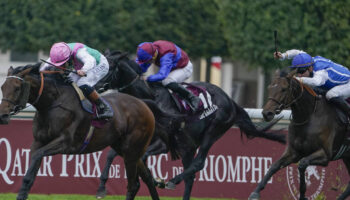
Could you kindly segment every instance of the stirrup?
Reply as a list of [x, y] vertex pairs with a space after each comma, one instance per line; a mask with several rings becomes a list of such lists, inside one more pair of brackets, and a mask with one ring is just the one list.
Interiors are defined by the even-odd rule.
[[100, 120], [105, 119], [109, 119], [113, 117], [113, 114], [108, 114], [108, 115], [104, 113], [100, 114], [97, 113], [95, 118], [94, 119]]
[[190, 108], [194, 113], [198, 111], [199, 109], [200, 100], [195, 103], [198, 105], [196, 105], [192, 104], [196, 102], [190, 101], [187, 101], [188, 104]]
[[99, 113], [97, 109], [96, 114], [95, 120], [96, 119], [109, 119], [113, 117], [113, 112], [109, 107], [105, 107], [102, 113]]

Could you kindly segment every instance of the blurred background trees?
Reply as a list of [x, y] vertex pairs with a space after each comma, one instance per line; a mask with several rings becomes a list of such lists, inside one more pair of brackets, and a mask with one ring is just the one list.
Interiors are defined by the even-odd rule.
[[314, 56], [319, 55], [326, 57], [346, 66], [350, 67], [350, 34], [350, 2], [345, 0], [332, 1], [328, 0], [303, 0], [289, 1], [267, 0], [190, 0], [186, 1], [172, 0], [73, 0], [69, 1], [59, 0], [0, 0], [0, 5], [2, 9], [0, 13], [0, 49], [5, 50], [10, 50], [35, 52], [42, 49], [47, 52], [53, 43], [59, 41], [65, 41], [70, 42], [79, 41], [102, 51], [108, 48], [134, 53], [138, 43], [145, 41], [152, 41], [161, 39], [173, 41], [188, 52], [191, 57], [204, 57], [208, 58], [214, 55], [218, 55], [231, 60], [241, 60], [253, 67], [262, 66], [266, 71], [286, 64], [282, 62], [273, 62], [272, 54], [274, 50], [273, 30], [278, 30], [278, 49], [282, 52], [291, 48], [302, 49]]

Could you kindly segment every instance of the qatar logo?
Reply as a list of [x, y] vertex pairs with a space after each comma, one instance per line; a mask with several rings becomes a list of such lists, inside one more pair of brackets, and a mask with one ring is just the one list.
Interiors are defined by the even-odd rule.
[[[305, 181], [307, 188], [305, 196], [310, 200], [315, 200], [317, 197], [321, 192], [324, 185], [325, 176], [326, 172], [325, 168], [323, 168], [315, 166], [308, 166], [305, 172]], [[286, 172], [288, 185], [290, 192], [295, 200], [298, 200], [300, 195], [299, 190], [300, 181], [299, 178], [299, 173], [298, 169], [296, 165], [292, 165], [294, 166], [289, 166], [286, 168]]]

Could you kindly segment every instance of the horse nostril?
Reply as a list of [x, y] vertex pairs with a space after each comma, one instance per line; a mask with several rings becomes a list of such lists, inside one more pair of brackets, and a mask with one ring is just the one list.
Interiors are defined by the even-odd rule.
[[3, 114], [1, 115], [0, 116], [0, 124], [8, 124], [9, 122], [9, 118], [10, 120], [9, 115], [10, 114]]
[[263, 111], [262, 114], [265, 120], [268, 121], [272, 120], [274, 116], [274, 113], [270, 111]]

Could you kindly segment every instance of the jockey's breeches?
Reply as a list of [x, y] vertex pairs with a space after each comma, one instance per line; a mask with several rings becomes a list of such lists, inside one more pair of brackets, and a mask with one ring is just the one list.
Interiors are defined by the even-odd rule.
[[326, 93], [326, 97], [328, 100], [335, 97], [342, 97], [346, 98], [350, 97], [350, 81], [345, 84], [339, 85], [332, 88]]
[[183, 82], [190, 77], [191, 77], [193, 70], [193, 66], [190, 60], [186, 66], [182, 68], [176, 69], [170, 72], [168, 76], [163, 80], [162, 79], [162, 84], [165, 86], [172, 82], [176, 82], [179, 83]]

